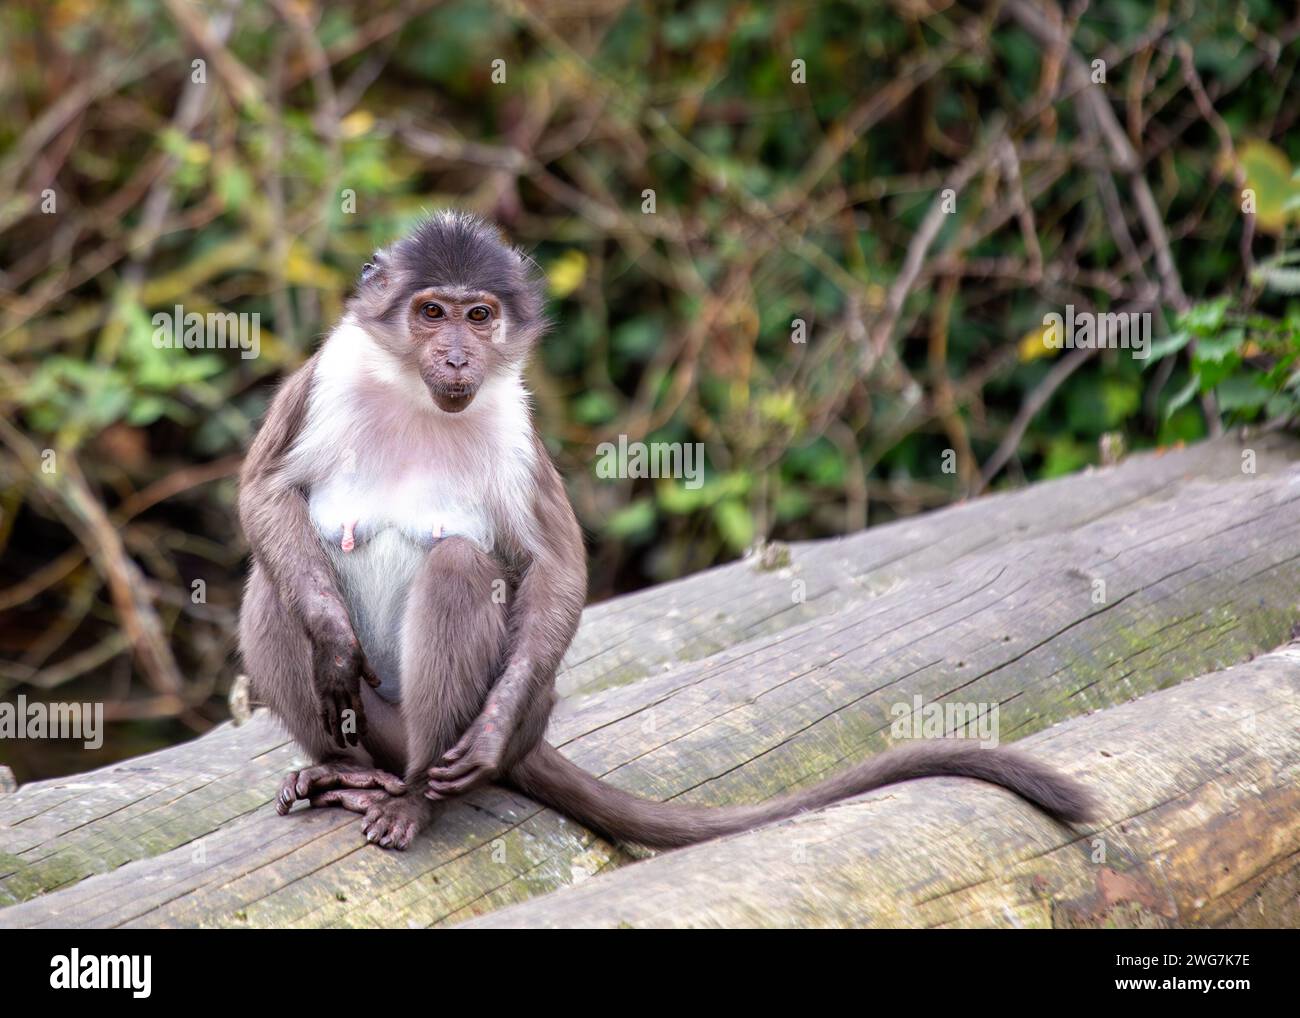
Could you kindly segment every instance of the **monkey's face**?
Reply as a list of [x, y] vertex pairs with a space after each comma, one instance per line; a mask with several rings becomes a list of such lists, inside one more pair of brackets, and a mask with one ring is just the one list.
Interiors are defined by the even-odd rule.
[[469, 406], [486, 378], [503, 365], [501, 337], [506, 325], [500, 300], [489, 292], [431, 288], [415, 293], [410, 302], [408, 332], [414, 350], [416, 366], [436, 405], [445, 412], [457, 413]]
[[377, 253], [365, 268], [349, 308], [375, 340], [421, 378], [439, 409], [456, 414], [470, 405], [483, 383], [494, 374], [519, 371], [545, 328], [542, 288], [531, 260], [501, 242], [495, 230], [484, 221], [464, 213], [449, 212], [430, 217], [394, 246]]

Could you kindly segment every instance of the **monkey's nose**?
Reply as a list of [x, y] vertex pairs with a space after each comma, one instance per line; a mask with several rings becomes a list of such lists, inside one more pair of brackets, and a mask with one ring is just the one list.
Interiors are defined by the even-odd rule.
[[464, 367], [469, 363], [469, 359], [463, 351], [455, 350], [449, 353], [446, 358], [446, 364], [455, 369], [460, 369]]

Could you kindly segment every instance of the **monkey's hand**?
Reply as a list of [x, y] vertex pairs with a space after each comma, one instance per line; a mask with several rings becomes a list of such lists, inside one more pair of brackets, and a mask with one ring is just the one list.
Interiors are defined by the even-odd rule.
[[429, 781], [425, 796], [430, 799], [442, 799], [465, 794], [475, 788], [491, 782], [498, 775], [502, 758], [506, 748], [509, 726], [503, 724], [493, 709], [489, 707], [470, 726], [457, 744], [445, 753], [439, 763], [427, 771]]
[[319, 699], [321, 723], [326, 733], [338, 747], [356, 746], [366, 734], [366, 724], [360, 696], [360, 682], [364, 679], [373, 688], [381, 684], [368, 663], [345, 612], [320, 615], [308, 626], [313, 658], [313, 674]]

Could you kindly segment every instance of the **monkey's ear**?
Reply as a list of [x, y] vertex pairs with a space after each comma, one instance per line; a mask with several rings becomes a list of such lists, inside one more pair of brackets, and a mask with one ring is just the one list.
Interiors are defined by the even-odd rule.
[[367, 287], [374, 285], [381, 289], [386, 288], [388, 281], [388, 260], [384, 251], [376, 251], [371, 255], [371, 260], [366, 262], [362, 267], [359, 279], [359, 287]]

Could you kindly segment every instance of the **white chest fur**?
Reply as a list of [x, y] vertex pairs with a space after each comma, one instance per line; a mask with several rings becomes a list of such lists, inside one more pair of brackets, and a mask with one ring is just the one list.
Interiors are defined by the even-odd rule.
[[329, 337], [318, 359], [304, 426], [286, 458], [285, 479], [307, 491], [311, 518], [338, 572], [358, 636], [371, 663], [384, 681], [381, 693], [396, 699], [400, 672], [398, 652], [406, 592], [428, 548], [438, 537], [461, 536], [492, 552], [505, 529], [517, 535], [529, 534], [535, 457], [527, 393], [518, 376], [488, 379], [469, 408], [456, 415], [439, 411], [420, 379], [406, 370], [357, 326], [345, 322]]

